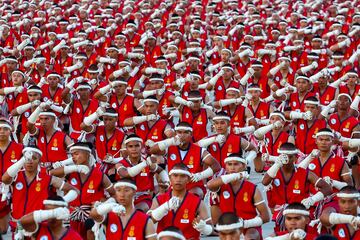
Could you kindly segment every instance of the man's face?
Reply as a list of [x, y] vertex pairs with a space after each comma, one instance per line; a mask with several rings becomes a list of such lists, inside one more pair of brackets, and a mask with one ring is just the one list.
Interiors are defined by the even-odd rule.
[[117, 126], [116, 125], [118, 118], [116, 117], [107, 116], [103, 116], [103, 121], [106, 129], [113, 129]]
[[229, 125], [229, 121], [227, 120], [214, 120], [214, 127], [217, 134], [226, 134], [228, 130]]
[[230, 58], [230, 54], [228, 52], [224, 51], [222, 51], [221, 54], [221, 61], [226, 62], [228, 62]]
[[230, 174], [233, 173], [238, 173], [243, 171], [246, 170], [246, 165], [243, 163], [236, 161], [228, 161], [230, 162], [226, 162], [226, 167], [225, 165], [226, 171], [226, 172]]
[[125, 186], [120, 186], [122, 187], [117, 187], [115, 190], [115, 195], [116, 201], [120, 204], [124, 206], [131, 206], [133, 202], [133, 198], [134, 198], [136, 191], [133, 189], [129, 187]]
[[56, 119], [52, 116], [40, 116], [39, 118], [41, 126], [46, 130], [48, 130], [52, 128], [54, 124], [55, 120]]
[[11, 133], [10, 129], [6, 127], [0, 127], [0, 141], [8, 141], [9, 139], [9, 137]]
[[190, 179], [187, 175], [174, 173], [170, 175], [170, 181], [171, 185], [174, 190], [181, 191], [185, 189], [186, 189], [186, 185], [189, 181]]
[[309, 111], [315, 116], [317, 116], [318, 112], [318, 108], [319, 109], [317, 105], [307, 103], [306, 105], [305, 103], [305, 112]]
[[318, 136], [316, 139], [316, 143], [319, 150], [325, 152], [331, 151], [330, 150], [333, 143], [333, 138], [330, 136]]
[[89, 157], [89, 152], [82, 150], [75, 150], [71, 152], [71, 155], [75, 164], [78, 165], [86, 165], [88, 163]]
[[342, 67], [342, 64], [344, 59], [342, 58], [333, 58], [334, 65], [337, 66]]
[[80, 89], [76, 92], [79, 94], [80, 99], [84, 100], [88, 100], [90, 96], [90, 90], [88, 89]]
[[357, 199], [351, 198], [339, 198], [338, 200], [340, 211], [340, 213], [344, 214], [353, 215], [357, 216], [357, 208], [359, 204]]
[[188, 143], [190, 143], [192, 138], [192, 132], [187, 130], [177, 130], [176, 133], [180, 138], [181, 142]]
[[304, 92], [308, 91], [309, 87], [310, 86], [309, 81], [308, 81], [304, 79], [298, 79], [296, 82], [296, 86], [299, 92]]
[[338, 99], [338, 103], [337, 105], [339, 110], [343, 110], [345, 111], [349, 109], [351, 103], [349, 98], [345, 96], [340, 96]]
[[152, 90], [161, 89], [163, 87], [164, 83], [163, 81], [153, 80], [151, 80], [150, 85], [150, 89]]
[[33, 172], [36, 171], [41, 157], [40, 156], [38, 153], [35, 153], [33, 152], [31, 160], [27, 161], [26, 161], [24, 166], [25, 170], [29, 172]]
[[156, 64], [156, 68], [162, 69], [166, 69], [167, 67], [167, 62], [163, 61], [158, 62]]
[[290, 232], [294, 231], [296, 229], [300, 229], [305, 230], [307, 224], [309, 220], [308, 218], [302, 215], [298, 214], [287, 214], [285, 217], [285, 225], [286, 229]]
[[129, 156], [133, 158], [137, 158], [141, 156], [141, 143], [138, 141], [131, 141], [126, 144], [126, 149]]
[[253, 97], [250, 99], [254, 100], [258, 100], [260, 98], [261, 92], [258, 90], [249, 90], [248, 93]]
[[47, 80], [51, 88], [52, 87], [56, 87], [60, 81], [61, 80], [57, 77], [53, 76], [49, 77], [48, 76]]
[[114, 89], [115, 93], [117, 96], [121, 96], [125, 94], [127, 86], [128, 85], [122, 84], [115, 86]]
[[225, 95], [226, 99], [234, 99], [239, 97], [239, 93], [235, 91], [231, 90], [227, 90], [229, 91], [226, 91], [226, 97]]
[[12, 78], [13, 84], [18, 86], [22, 84], [23, 80], [23, 75], [21, 73], [15, 72], [13, 73], [12, 74]]
[[36, 100], [41, 100], [41, 94], [39, 93], [31, 92], [29, 93], [28, 94], [28, 98], [30, 102], [32, 102]]
[[220, 240], [239, 240], [240, 238], [241, 233], [240, 229], [235, 229], [237, 230], [221, 231], [219, 232], [219, 236]]
[[6, 64], [8, 71], [12, 71], [16, 69], [17, 63], [18, 62], [12, 61], [8, 61]]
[[145, 109], [145, 115], [147, 115], [156, 114], [158, 106], [158, 104], [154, 102], [153, 102], [148, 101], [144, 103]]

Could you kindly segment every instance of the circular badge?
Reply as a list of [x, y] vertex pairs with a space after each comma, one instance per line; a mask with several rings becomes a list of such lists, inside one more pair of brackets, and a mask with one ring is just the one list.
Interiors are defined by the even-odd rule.
[[112, 106], [112, 108], [116, 108], [116, 103], [113, 103]]
[[30, 115], [30, 113], [29, 112], [25, 112], [24, 115], [27, 119]]
[[277, 81], [279, 81], [280, 79], [277, 75], [275, 79]]
[[238, 65], [241, 67], [244, 65], [241, 63]]
[[188, 97], [186, 96], [188, 96], [188, 92], [184, 92], [184, 96]]
[[15, 187], [16, 187], [17, 190], [19, 190], [23, 189], [23, 184], [20, 182], [18, 182]]
[[309, 169], [312, 170], [313, 170], [317, 167], [316, 166], [314, 163], [310, 163], [309, 165]]
[[111, 67], [109, 64], [107, 67], [110, 71]]
[[118, 230], [118, 228], [116, 224], [111, 224], [110, 226], [110, 230], [113, 234], [114, 233]]
[[218, 90], [221, 91], [222, 90], [222, 86], [218, 86]]
[[77, 185], [77, 180], [74, 178], [73, 177], [70, 181], [71, 185]]
[[48, 240], [48, 236], [44, 235], [40, 237], [40, 240]]
[[171, 154], [170, 157], [171, 160], [176, 160], [176, 155], [175, 154]]
[[336, 119], [332, 118], [334, 119], [331, 119], [331, 124], [336, 124]]
[[80, 113], [80, 109], [78, 108], [76, 108], [76, 112], [79, 113]]
[[140, 127], [141, 130], [145, 130], [145, 126], [142, 124]]
[[214, 151], [216, 151], [217, 150], [216, 145], [212, 145], [213, 152]]
[[301, 130], [304, 130], [305, 127], [304, 124], [301, 124], [300, 127]]
[[346, 237], [345, 236], [345, 232], [343, 228], [340, 228], [338, 232], [338, 235], [342, 238]]
[[43, 143], [45, 143], [45, 141], [44, 137], [41, 137], [40, 141]]
[[280, 187], [280, 180], [278, 179], [274, 179], [274, 185], [278, 187], [279, 185]]
[[295, 107], [296, 106], [296, 102], [292, 102], [292, 105]]
[[72, 73], [75, 75], [78, 75], [78, 72], [76, 71]]
[[228, 191], [224, 191], [223, 193], [223, 197], [226, 199], [230, 198], [230, 193]]
[[297, 57], [295, 57], [294, 56], [293, 61], [297, 61]]
[[8, 96], [11, 101], [13, 98], [11, 94], [9, 95]]
[[44, 102], [48, 100], [48, 98], [46, 97], [42, 98], [44, 99]]
[[102, 141], [104, 141], [104, 136], [102, 135], [100, 135], [100, 141], [104, 142]]
[[187, 112], [185, 116], [187, 118], [189, 118], [189, 114]]

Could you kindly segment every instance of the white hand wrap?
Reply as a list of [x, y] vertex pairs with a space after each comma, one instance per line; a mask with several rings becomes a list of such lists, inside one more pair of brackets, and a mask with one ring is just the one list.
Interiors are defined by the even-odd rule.
[[163, 217], [167, 215], [170, 210], [174, 210], [178, 208], [180, 204], [180, 200], [178, 197], [174, 197], [174, 195], [170, 200], [164, 203], [157, 208], [151, 211], [151, 215], [156, 221], [160, 221]]
[[16, 91], [17, 89], [17, 87], [5, 87], [4, 89], [3, 87], [4, 94], [7, 95]]
[[192, 174], [191, 181], [194, 182], [198, 182], [204, 179], [206, 179], [212, 176], [213, 176], [214, 173], [211, 167], [209, 167], [203, 171], [198, 173]]
[[207, 223], [203, 220], [200, 220], [199, 222], [194, 225], [194, 228], [199, 232], [202, 234], [207, 236], [211, 234], [213, 230], [212, 226], [208, 224], [205, 224]]
[[233, 173], [229, 174], [223, 175], [220, 177], [222, 181], [224, 184], [228, 184], [229, 183], [240, 179], [241, 178], [241, 174], [239, 173]]
[[244, 220], [244, 227], [245, 229], [250, 228], [258, 227], [262, 225], [263, 224], [263, 220], [258, 216], [256, 217], [248, 220]]
[[175, 137], [174, 137], [160, 141], [156, 143], [161, 151], [167, 150], [166, 149], [170, 146], [179, 145], [180, 143], [179, 139]]
[[352, 224], [356, 217], [351, 215], [344, 214], [338, 213], [330, 213], [329, 217], [329, 221], [332, 225], [341, 224]]
[[360, 97], [358, 94], [353, 101], [350, 106], [350, 108], [355, 110], [357, 111], [360, 109], [358, 108], [360, 101]]
[[219, 105], [222, 107], [227, 106], [233, 104], [235, 104], [237, 101], [237, 99], [222, 99], [219, 101]]
[[234, 129], [234, 133], [237, 134], [246, 133], [244, 134], [252, 133], [256, 130], [255, 127], [256, 126], [248, 126], [246, 127], [241, 127], [243, 128], [235, 127]]
[[360, 139], [350, 139], [348, 145], [349, 143], [349, 147], [352, 148], [359, 147], [360, 145]]
[[138, 164], [132, 167], [128, 168], [127, 169], [128, 173], [130, 177], [134, 177], [138, 175], [147, 165], [146, 161], [143, 161]]
[[246, 163], [252, 163], [255, 159], [257, 156], [257, 152], [253, 150], [249, 152], [245, 160], [248, 162]]
[[23, 156], [19, 161], [16, 162], [7, 169], [7, 172], [9, 176], [13, 178], [17, 175], [20, 170], [24, 165], [26, 160], [25, 159]]
[[281, 69], [282, 65], [280, 64], [276, 66], [271, 69], [270, 69], [269, 73], [273, 76]]
[[174, 70], [178, 70], [182, 68], [186, 67], [186, 62], [184, 61], [179, 63], [174, 64], [174, 67], [173, 65]]
[[277, 174], [277, 173], [282, 166], [282, 164], [278, 162], [276, 162], [267, 170], [267, 174], [272, 178], [275, 178]]
[[275, 125], [273, 124], [269, 124], [271, 125], [264, 126], [260, 128], [259, 128], [254, 132], [254, 136], [257, 138], [262, 138], [265, 134], [269, 132], [273, 129], [274, 129]]
[[185, 107], [188, 103], [188, 101], [184, 99], [179, 96], [177, 96], [176, 98], [175, 96], [174, 102], [181, 105], [185, 105]]
[[205, 148], [206, 148], [210, 145], [216, 141], [216, 136], [211, 136], [213, 137], [204, 138], [198, 141], [197, 143], [200, 147]]

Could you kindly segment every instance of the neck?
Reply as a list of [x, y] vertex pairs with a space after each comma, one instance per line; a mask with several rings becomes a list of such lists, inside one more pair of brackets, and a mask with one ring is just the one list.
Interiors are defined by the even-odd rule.
[[141, 156], [137, 157], [130, 157], [129, 155], [128, 159], [129, 159], [131, 163], [137, 163], [141, 160]]
[[331, 152], [329, 151], [320, 151], [320, 158], [328, 158], [330, 156]]
[[0, 140], [0, 147], [7, 147], [9, 143], [9, 140], [7, 139], [5, 140]]
[[285, 170], [285, 172], [290, 173], [288, 172], [292, 172], [294, 168], [294, 164], [287, 164], [283, 165], [283, 170]]
[[36, 175], [38, 171], [37, 170], [37, 169], [33, 171], [25, 171], [25, 174], [27, 178], [34, 178]]
[[172, 195], [181, 198], [179, 199], [183, 199], [186, 193], [186, 188], [185, 188], [181, 190], [174, 190], [173, 188], [172, 193]]
[[62, 221], [57, 221], [57, 223], [55, 224], [48, 224], [48, 225], [50, 229], [53, 234], [53, 235], [57, 236], [61, 235], [61, 234], [63, 231], [64, 230]]

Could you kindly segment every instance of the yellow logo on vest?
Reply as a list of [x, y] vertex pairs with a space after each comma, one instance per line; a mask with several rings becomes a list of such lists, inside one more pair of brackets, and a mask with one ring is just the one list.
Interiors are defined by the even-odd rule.
[[248, 193], [246, 192], [245, 192], [243, 197], [243, 201], [246, 202], [250, 201], [249, 200], [248, 197]]
[[129, 236], [132, 237], [135, 235], [135, 226], [131, 226], [129, 232]]
[[126, 105], [128, 104], [124, 104], [123, 110], [126, 111], [127, 111], [128, 106]]
[[189, 162], [188, 166], [187, 164], [188, 168], [193, 168], [194, 166], [193, 165], [194, 161], [194, 157], [192, 156], [191, 155], [189, 159]]
[[228, 147], [228, 151], [227, 149], [228, 153], [229, 153], [233, 151], [232, 144], [229, 144]]
[[187, 209], [185, 209], [181, 220], [180, 221], [181, 223], [188, 224], [190, 222], [189, 220], [189, 216], [188, 213], [189, 215], [189, 210]]
[[16, 154], [14, 150], [11, 152], [11, 157], [10, 155], [11, 160], [9, 161], [14, 162], [16, 162], [18, 160], [14, 158], [16, 158]]
[[294, 184], [294, 188], [297, 189], [299, 189], [299, 181], [297, 179]]
[[55, 138], [53, 141], [53, 146], [52, 144], [51, 150], [57, 151], [58, 149], [57, 145], [58, 147], [58, 140]]
[[335, 170], [335, 164], [332, 164], [330, 168], [330, 172], [334, 172]]
[[41, 184], [39, 181], [36, 185], [35, 190], [38, 192], [42, 191], [41, 190]]
[[117, 146], [116, 148], [117, 144], [117, 140], [115, 139], [112, 145], [112, 148], [111, 149], [115, 151], [116, 149], [117, 151]]
[[95, 190], [93, 189], [94, 187], [93, 181], [91, 180], [88, 186], [87, 194], [88, 193], [95, 193]]

